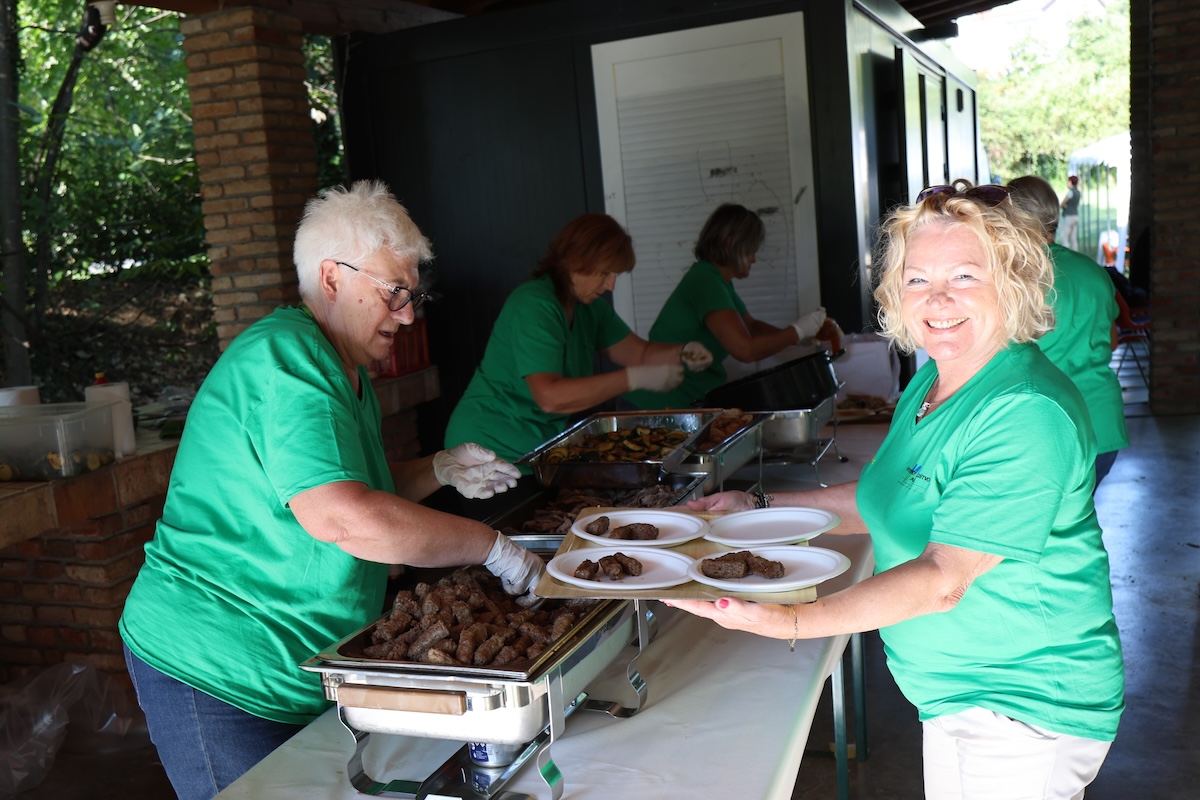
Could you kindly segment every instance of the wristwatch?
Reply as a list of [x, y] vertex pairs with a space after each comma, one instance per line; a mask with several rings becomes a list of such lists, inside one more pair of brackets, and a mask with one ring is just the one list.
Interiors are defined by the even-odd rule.
[[751, 493], [755, 500], [754, 507], [757, 509], [770, 508], [770, 503], [774, 498], [772, 495], [764, 493], [760, 491], [756, 491]]

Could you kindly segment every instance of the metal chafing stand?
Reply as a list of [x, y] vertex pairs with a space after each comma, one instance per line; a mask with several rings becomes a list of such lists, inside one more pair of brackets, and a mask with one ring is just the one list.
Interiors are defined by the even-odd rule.
[[[602, 601], [561, 647], [557, 645], [525, 673], [500, 669], [436, 668], [425, 665], [347, 658], [340, 653], [344, 646], [370, 629], [371, 625], [301, 664], [304, 669], [320, 673], [326, 697], [337, 703], [339, 720], [355, 739], [355, 749], [347, 764], [347, 775], [354, 788], [367, 795], [413, 798], [459, 798], [463, 800], [518, 800], [529, 796], [503, 792], [504, 787], [528, 761], [534, 760], [553, 800], [562, 798], [564, 778], [552, 759], [551, 746], [565, 732], [565, 719], [579, 709], [598, 710], [620, 719], [638, 713], [647, 703], [647, 685], [637, 668], [637, 661], [655, 635], [656, 621], [643, 601]], [[503, 767], [486, 767], [473, 763], [466, 744], [425, 779], [378, 780], [366, 774], [362, 757], [373, 732], [516, 744], [521, 748], [513, 762]], [[631, 643], [638, 649], [626, 666], [626, 677], [637, 698], [631, 706], [589, 697], [584, 688]]]

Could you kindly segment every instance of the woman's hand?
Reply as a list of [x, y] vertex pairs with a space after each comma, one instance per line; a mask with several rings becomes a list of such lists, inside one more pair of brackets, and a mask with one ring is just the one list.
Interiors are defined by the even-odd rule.
[[806, 313], [796, 320], [792, 325], [796, 332], [800, 341], [813, 337], [820, 329], [826, 318], [826, 313], [824, 307], [818, 307], [816, 310]]
[[681, 350], [680, 359], [690, 372], [699, 372], [704, 370], [713, 364], [713, 355], [701, 342], [693, 341], [685, 344]]
[[641, 389], [659, 392], [669, 391], [682, 383], [684, 372], [683, 364], [678, 363], [669, 364], [645, 364], [626, 367], [627, 377], [630, 391]]
[[789, 639], [800, 638], [798, 622], [792, 607], [775, 604], [763, 604], [730, 597], [723, 597], [713, 602], [694, 600], [668, 599], [662, 601], [669, 607], [678, 608], [694, 615], [712, 620], [724, 628], [749, 632], [771, 638]]
[[490, 572], [501, 580], [504, 590], [509, 594], [517, 597], [517, 603], [527, 607], [535, 603], [537, 599], [533, 591], [545, 570], [545, 563], [540, 557], [516, 543], [503, 534], [497, 532], [496, 539], [483, 565]]
[[725, 512], [750, 510], [755, 507], [753, 496], [745, 492], [737, 491], [727, 491], [692, 500], [687, 501], [687, 509], [694, 511], [704, 511]]
[[432, 465], [435, 477], [441, 485], [452, 485], [467, 499], [485, 499], [516, 486], [520, 475], [519, 469], [505, 461], [497, 458], [494, 452], [475, 443], [465, 443], [448, 450], [440, 451], [433, 456]]

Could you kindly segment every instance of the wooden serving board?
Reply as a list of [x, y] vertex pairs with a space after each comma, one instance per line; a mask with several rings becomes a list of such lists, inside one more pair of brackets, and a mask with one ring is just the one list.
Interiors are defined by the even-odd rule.
[[[621, 589], [618, 584], [610, 582], [600, 583], [596, 586], [611, 586], [617, 588], [590, 590], [557, 580], [547, 572], [540, 580], [534, 591], [537, 596], [551, 598], [624, 599], [694, 599], [711, 601], [730, 596], [748, 600], [789, 604], [813, 602], [817, 597], [816, 586], [780, 592], [731, 592], [690, 580], [673, 588], [634, 590]], [[696, 560], [725, 552], [754, 548], [725, 546], [702, 538], [698, 538], [676, 546], [653, 549], [679, 552]], [[568, 531], [555, 555], [583, 548], [603, 548]], [[596, 507], [580, 510], [578, 518], [591, 514], [630, 510], [629, 508]], [[658, 510], [686, 513], [708, 520], [722, 515], [706, 512], [692, 512], [675, 507]], [[624, 552], [636, 558], [636, 551], [646, 546], [632, 546]], [[791, 546], [805, 546], [805, 542]]]

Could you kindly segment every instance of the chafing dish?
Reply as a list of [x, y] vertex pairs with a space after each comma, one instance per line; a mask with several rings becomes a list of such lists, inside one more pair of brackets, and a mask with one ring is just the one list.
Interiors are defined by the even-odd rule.
[[833, 356], [823, 350], [724, 384], [711, 390], [703, 399], [703, 405], [730, 408], [739, 408], [749, 411], [771, 411], [814, 408], [823, 400], [837, 393], [838, 383], [832, 364]]
[[[356, 748], [347, 765], [350, 782], [361, 792], [372, 794], [395, 790], [413, 792], [414, 796], [491, 797], [531, 758], [535, 757], [555, 800], [562, 795], [562, 777], [550, 758], [550, 744], [564, 732], [566, 716], [581, 708], [591, 708], [622, 717], [637, 713], [645, 702], [646, 686], [636, 669], [637, 657], [652, 638], [653, 616], [640, 601], [609, 600], [595, 604], [566, 637], [553, 644], [535, 661], [503, 667], [450, 667], [358, 657], [375, 623], [368, 625], [302, 663], [300, 668], [320, 674], [325, 697], [337, 703], [339, 718], [355, 738]], [[456, 782], [468, 781], [473, 774], [466, 745], [437, 772], [423, 781], [399, 780], [384, 784], [366, 775], [361, 760], [371, 732], [519, 746], [521, 752], [500, 776], [490, 772], [488, 791], [484, 794]], [[634, 707], [588, 698], [585, 688], [634, 641], [638, 646], [625, 671], [637, 697]]]
[[780, 450], [797, 448], [818, 441], [820, 429], [833, 418], [836, 400], [836, 395], [831, 395], [811, 408], [776, 411], [771, 413], [762, 430], [762, 447], [767, 450]]
[[[704, 476], [700, 490], [703, 495], [719, 489], [724, 480], [760, 454], [765, 425], [771, 421], [773, 415], [766, 413], [752, 413], [747, 415], [750, 419], [746, 424], [721, 441], [706, 447], [700, 447], [690, 452], [678, 469], [685, 473]], [[709, 430], [716, 417], [700, 431], [697, 442], [704, 443], [709, 439]]]
[[[659, 482], [664, 475], [676, 471], [687, 456], [703, 426], [719, 413], [721, 409], [695, 409], [687, 411], [621, 412], [591, 415], [518, 460], [516, 464], [529, 466], [542, 486], [554, 487], [638, 488]], [[598, 462], [568, 461], [549, 461], [548, 453], [557, 448], [581, 444], [585, 436], [633, 429], [640, 426], [670, 428], [684, 431], [688, 436], [664, 457], [640, 461]]]

